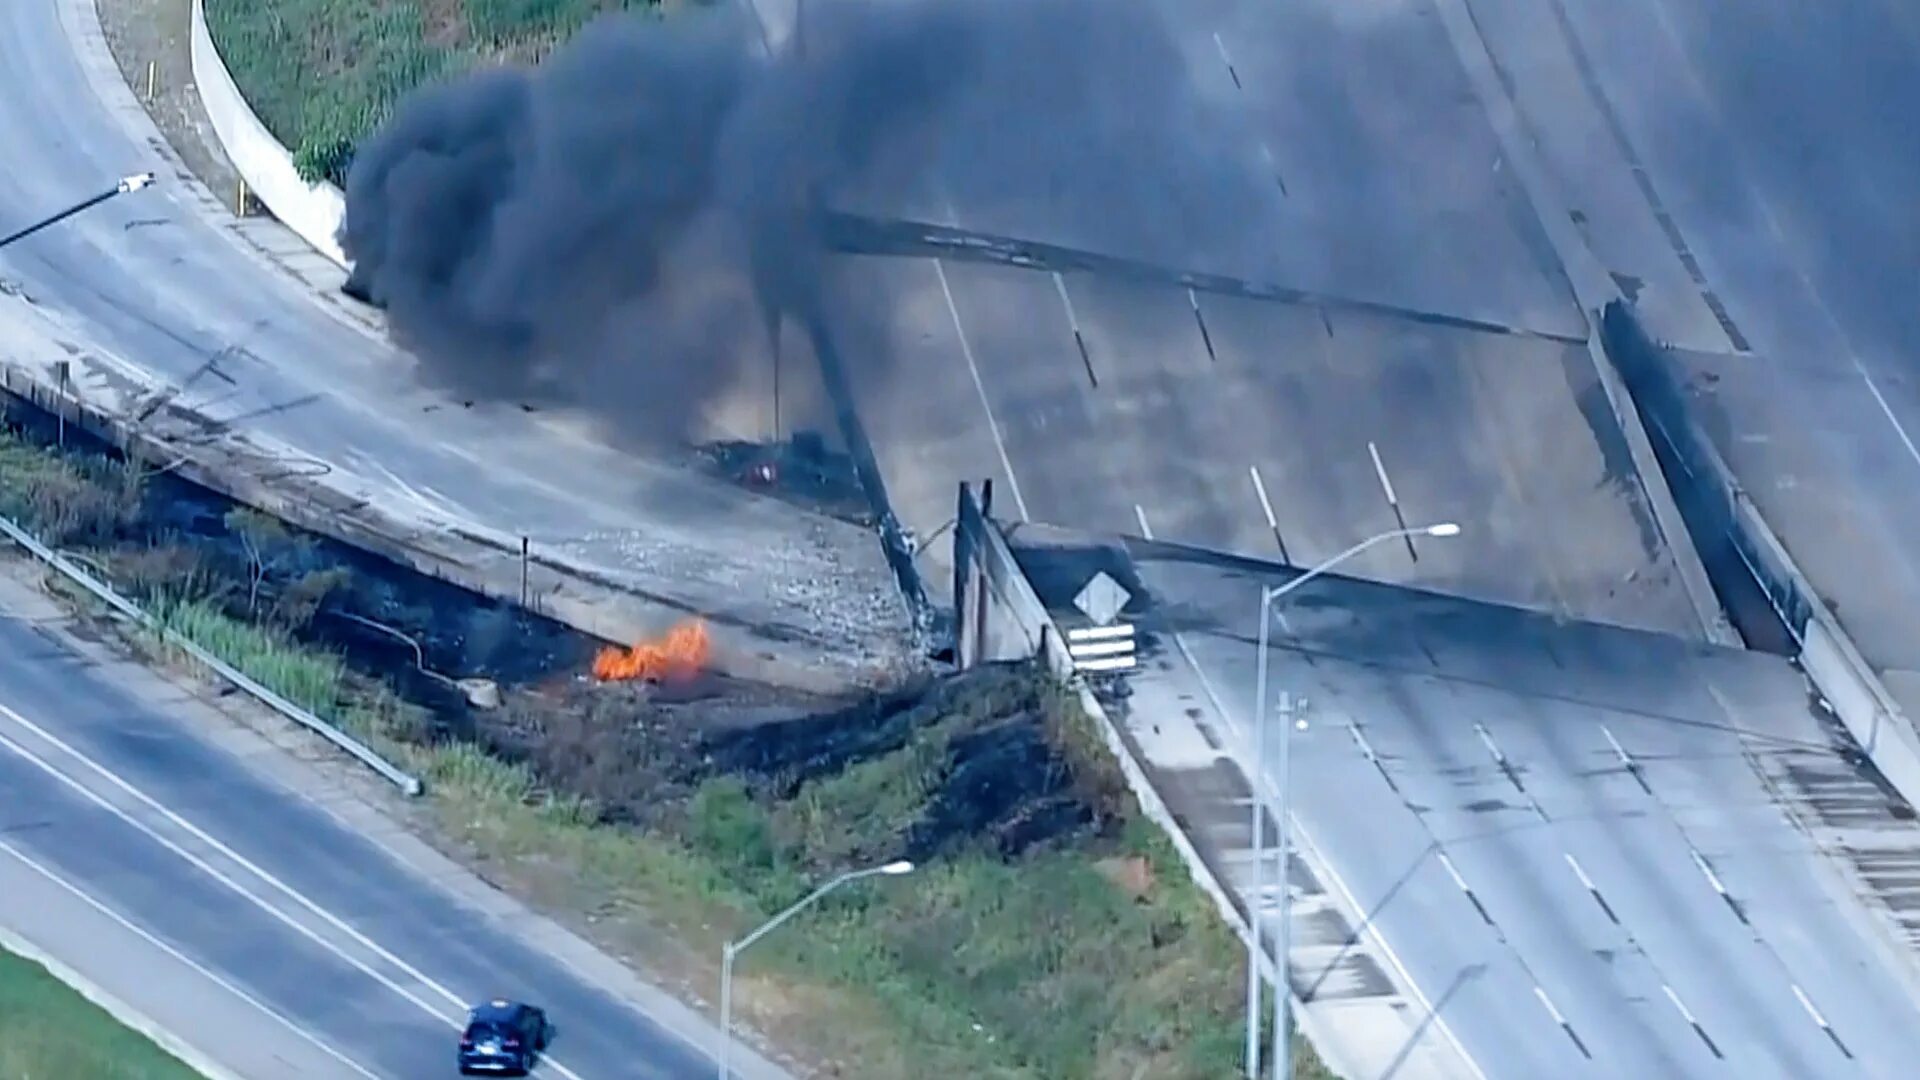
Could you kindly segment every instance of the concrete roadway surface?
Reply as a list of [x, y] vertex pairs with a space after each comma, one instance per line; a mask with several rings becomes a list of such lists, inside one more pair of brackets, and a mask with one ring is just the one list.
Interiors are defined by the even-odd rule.
[[[1585, 325], [1442, 28], [1410, 5], [1203, 3], [1160, 5], [1151, 43], [1063, 98], [1096, 111], [1090, 118], [1017, 97], [1026, 80], [944, 120], [932, 174], [921, 190], [874, 189], [846, 196], [848, 212], [907, 218], [1304, 290], [1327, 299], [1293, 304], [1118, 280], [1102, 273], [1013, 268], [957, 259], [845, 256], [835, 262], [826, 322], [898, 514], [924, 536], [950, 516], [955, 481], [994, 476], [1005, 515], [1109, 532], [1138, 532], [1308, 564], [1401, 522], [1459, 521], [1469, 542], [1375, 549], [1353, 568], [1359, 574], [1581, 617], [1699, 637], [1703, 631], [1671, 546], [1657, 527], [1584, 345]], [[1079, 161], [1074, 138], [1042, 138], [1046, 124], [1094, 129], [1107, 154]], [[1111, 156], [1160, 160], [1159, 174], [1115, 176]], [[1444, 325], [1433, 316], [1471, 317], [1492, 324], [1482, 331]], [[1344, 299], [1398, 305], [1400, 313], [1355, 311]], [[1133, 99], [1163, 92], [1179, 105]]]
[[[716, 635], [744, 634], [745, 650], [803, 654], [804, 662], [860, 672], [895, 655], [908, 619], [874, 533], [608, 446], [606, 436], [639, 437], [651, 417], [635, 415], [626, 433], [508, 406], [461, 408], [457, 396], [422, 386], [411, 358], [235, 235], [231, 216], [172, 156], [107, 52], [91, 0], [14, 0], [0, 5], [0, 144], [10, 151], [0, 175], [0, 217], [19, 222], [58, 210], [132, 172], [155, 170], [159, 184], [111, 201], [0, 252], [0, 331], [9, 336], [7, 357], [48, 371], [55, 360], [71, 359], [78, 393], [103, 406], [131, 409], [137, 391], [184, 386], [175, 403], [189, 412], [181, 434], [214, 456], [240, 439], [251, 477], [302, 475], [369, 502], [399, 527], [437, 534], [453, 529], [492, 538], [504, 557], [529, 535], [536, 554], [568, 561], [638, 594], [713, 616]], [[518, 583], [518, 558], [504, 558], [507, 581]]]
[[[1920, 849], [1920, 826], [1854, 766], [1851, 747], [1809, 709], [1803, 677], [1784, 659], [1331, 576], [1304, 587], [1278, 605], [1269, 687], [1305, 699], [1290, 749], [1296, 839], [1314, 858], [1294, 866], [1294, 985], [1304, 997], [1351, 995], [1385, 983], [1384, 971], [1340, 971], [1352, 946], [1319, 897], [1330, 891], [1351, 899], [1443, 1027], [1487, 1078], [1594, 1077], [1908, 1077], [1920, 1052], [1920, 967], [1892, 909], [1910, 903], [1909, 878], [1855, 849], [1900, 850], [1909, 868]], [[1245, 772], [1255, 678], [1258, 587], [1292, 577], [1270, 565], [1139, 540], [1090, 541], [1018, 527], [1015, 550], [1051, 607], [1070, 614], [1072, 595], [1096, 568], [1111, 571], [1143, 598], [1127, 613], [1143, 630], [1143, 667], [1126, 681], [1122, 720], [1172, 788], [1204, 783], [1221, 766]], [[1243, 802], [1187, 818], [1200, 841], [1245, 819]], [[1281, 787], [1278, 719], [1263, 768], [1270, 795]], [[1225, 855], [1225, 877], [1249, 889], [1245, 848]], [[1855, 836], [1835, 842], [1843, 789]]]
[[[232, 721], [104, 646], [71, 638], [48, 602], [9, 579], [0, 581], [0, 841], [0, 919], [212, 1059], [247, 1078], [388, 1077], [403, 1080], [453, 1074], [452, 1055], [466, 1005], [497, 994], [521, 997], [547, 1007], [559, 1032], [542, 1075], [553, 1077], [705, 1077], [717, 1036], [708, 1021], [630, 976], [620, 965], [509, 901], [405, 837], [404, 845], [286, 787], [270, 766], [285, 754], [237, 735]], [[743, 1070], [769, 1078], [785, 1075], [742, 1048]]]
[[1920, 562], [1911, 539], [1920, 529], [1920, 308], [1920, 136], [1912, 104], [1920, 98], [1920, 10], [1902, 0], [1847, 0], [1837, 3], [1753, 0], [1732, 6], [1706, 0], [1470, 0], [1485, 40], [1509, 75], [1542, 155], [1598, 259], [1627, 282], [1651, 334], [1689, 352], [1684, 364], [1721, 451], [1784, 544], [1913, 719], [1920, 714]]

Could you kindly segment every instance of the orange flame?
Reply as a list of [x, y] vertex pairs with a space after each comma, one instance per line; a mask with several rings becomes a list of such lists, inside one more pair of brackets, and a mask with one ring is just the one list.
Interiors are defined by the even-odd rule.
[[593, 675], [602, 680], [643, 680], [653, 682], [684, 681], [697, 675], [707, 664], [710, 653], [709, 637], [705, 623], [697, 619], [679, 623], [657, 640], [639, 642], [629, 649], [611, 647], [600, 650], [593, 664]]

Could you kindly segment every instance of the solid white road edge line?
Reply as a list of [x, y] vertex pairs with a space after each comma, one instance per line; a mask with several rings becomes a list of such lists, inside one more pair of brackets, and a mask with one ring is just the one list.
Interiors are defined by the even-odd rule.
[[[13, 931], [0, 926], [0, 947], [41, 964], [51, 973], [127, 1027], [138, 1032], [212, 1080], [242, 1080], [235, 1074], [214, 1062], [211, 1056], [197, 1049]], [[280, 1023], [284, 1027], [368, 1080], [382, 1080], [265, 1003], [256, 998], [118, 913], [94, 896], [1, 838], [0, 850], [183, 965]]]
[[[290, 916], [200, 858], [160, 834], [13, 739], [0, 734], [0, 744], [127, 823], [310, 940], [447, 1025], [458, 1030], [468, 1002], [280, 880], [100, 764], [0, 702], [0, 716], [5, 716], [60, 750], [291, 899], [322, 920], [454, 1005], [455, 1015], [448, 1015]], [[576, 1072], [549, 1056], [542, 1063], [569, 1080], [582, 1080]]]

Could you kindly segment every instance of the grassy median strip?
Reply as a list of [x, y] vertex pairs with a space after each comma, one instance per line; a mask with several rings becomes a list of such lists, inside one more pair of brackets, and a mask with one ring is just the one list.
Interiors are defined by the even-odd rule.
[[140, 1034], [131, 1031], [34, 962], [0, 948], [0, 1078], [7, 1080], [197, 1080], [199, 1074]]
[[[771, 724], [722, 718], [700, 697], [675, 707], [644, 687], [596, 685], [567, 668], [503, 690], [506, 703], [465, 726], [400, 695], [397, 683], [315, 639], [315, 613], [382, 598], [388, 618], [414, 602], [394, 599], [407, 585], [383, 573], [377, 584], [330, 563], [318, 544], [243, 511], [181, 507], [213, 497], [92, 452], [56, 453], [0, 431], [0, 509], [111, 577], [171, 628], [267, 686], [356, 734], [427, 781], [432, 830], [487, 867], [488, 876], [645, 964], [669, 941], [686, 977], [710, 995], [721, 942], [741, 935], [836, 871], [908, 855], [922, 864], [910, 877], [869, 880], [835, 895], [743, 957], [737, 989], [739, 1019], [842, 1077], [947, 1075], [987, 1078], [1223, 1078], [1239, 1068], [1243, 949], [1191, 881], [1162, 833], [1145, 820], [1077, 700], [1030, 667], [989, 668]], [[149, 634], [131, 641], [162, 662], [187, 661]], [[1303, 1080], [1329, 1077], [1302, 1042], [1295, 1049]], [[432, 618], [458, 618], [436, 602]]]
[[386, 117], [402, 94], [426, 81], [501, 59], [535, 59], [598, 13], [623, 8], [652, 8], [652, 0], [205, 0], [210, 32], [243, 95], [270, 130], [295, 153], [296, 162], [310, 179], [325, 177], [341, 182], [356, 143]]

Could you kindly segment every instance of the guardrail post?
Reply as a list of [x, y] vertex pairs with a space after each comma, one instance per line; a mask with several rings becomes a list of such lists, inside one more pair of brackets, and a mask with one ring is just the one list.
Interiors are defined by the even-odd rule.
[[215, 674], [297, 724], [313, 732], [383, 776], [409, 796], [419, 796], [425, 787], [420, 779], [394, 765], [364, 743], [265, 686], [171, 628], [115, 591], [112, 587], [81, 570], [72, 561], [44, 545], [18, 524], [0, 515], [0, 533], [139, 626], [153, 631], [165, 642], [176, 647]]
[[66, 422], [65, 414], [70, 375], [70, 361], [60, 359], [55, 365], [58, 387], [58, 393], [55, 403], [55, 411], [57, 422], [57, 446], [64, 450], [64, 437]]

